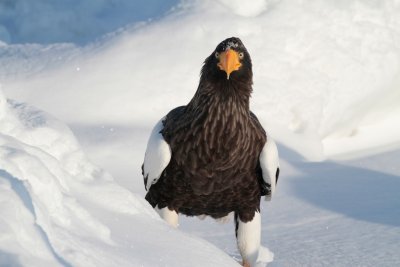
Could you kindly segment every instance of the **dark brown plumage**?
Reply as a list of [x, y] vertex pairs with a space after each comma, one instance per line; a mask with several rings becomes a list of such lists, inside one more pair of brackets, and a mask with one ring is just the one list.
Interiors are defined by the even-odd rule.
[[[263, 180], [259, 160], [259, 156], [266, 141], [266, 134], [256, 117], [249, 109], [249, 101], [252, 90], [252, 65], [249, 53], [238, 38], [229, 38], [222, 42], [210, 56], [206, 59], [202, 69], [199, 86], [193, 98], [187, 105], [176, 108], [167, 115], [163, 122], [164, 127], [160, 132], [171, 148], [172, 156], [168, 165], [162, 173], [160, 179], [149, 188], [146, 198], [151, 205], [160, 208], [167, 207], [180, 213], [192, 216], [205, 214], [217, 218], [223, 217], [232, 211], [244, 222], [250, 221], [259, 209], [261, 196], [269, 193], [269, 186]], [[241, 67], [228, 74], [219, 67], [219, 55], [227, 50], [227, 45], [239, 55]]]

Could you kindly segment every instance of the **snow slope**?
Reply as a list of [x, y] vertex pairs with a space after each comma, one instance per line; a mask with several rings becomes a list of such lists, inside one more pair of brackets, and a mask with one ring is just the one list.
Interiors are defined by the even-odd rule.
[[27, 0], [0, 1], [0, 40], [9, 43], [40, 43], [73, 42], [82, 44], [93, 41], [95, 38], [124, 26], [129, 23], [156, 19], [170, 10], [173, 6], [177, 4], [178, 0], [166, 0], [162, 1], [152, 0], [140, 1], [142, 0], [128, 0], [106, 1], [92, 0], [78, 1], [74, 0], [56, 1], [37, 0], [33, 1]]
[[[257, 1], [252, 5], [239, 2], [186, 1], [175, 12], [161, 20], [138, 27], [134, 25], [119, 33], [82, 48], [73, 49], [63, 65], [58, 61], [48, 70], [28, 79], [4, 80], [6, 92], [12, 97], [25, 100], [53, 113], [58, 117], [70, 123], [93, 123], [146, 124], [150, 118], [154, 122], [172, 107], [188, 102], [196, 87], [201, 63], [222, 39], [233, 35], [241, 37], [253, 57], [254, 69], [254, 87], [253, 108], [262, 120], [285, 134], [275, 134], [279, 140], [310, 159], [322, 159], [326, 157], [348, 157], [357, 152], [364, 153], [382, 151], [386, 147], [399, 147], [400, 125], [399, 107], [400, 37], [400, 7], [397, 1], [349, 1], [345, 3], [326, 0], [309, 1]], [[27, 51], [43, 51], [50, 56], [59, 46], [27, 47]], [[143, 100], [150, 98], [152, 102], [150, 116], [143, 116], [143, 111], [148, 109], [148, 102]], [[41, 65], [41, 61], [33, 56], [31, 62]], [[51, 96], [52, 101], [41, 97], [42, 93]], [[4, 51], [10, 51], [9, 46], [4, 46]], [[26, 59], [18, 65], [25, 66]], [[304, 141], [306, 146], [313, 149], [304, 149]], [[178, 29], [177, 34], [169, 35]]]
[[[144, 199], [117, 185], [111, 176], [89, 162], [77, 143], [73, 135], [67, 127], [50, 116], [28, 105], [9, 100], [0, 95], [0, 218], [0, 266], [156, 266], [160, 264], [174, 266], [185, 266], [185, 262], [194, 261], [193, 266], [215, 265], [222, 266], [233, 266], [235, 262], [204, 241], [183, 234], [171, 228], [161, 221], [158, 216]], [[157, 255], [146, 256], [141, 255], [150, 251], [157, 251]], [[176, 238], [180, 239], [182, 243], [173, 243]]]
[[[91, 160], [113, 174], [117, 183], [135, 193], [133, 202], [137, 203], [145, 193], [140, 172], [147, 139], [153, 125], [173, 107], [187, 103], [196, 89], [201, 64], [220, 41], [229, 36], [237, 36], [242, 39], [252, 56], [254, 69], [254, 89], [252, 108], [279, 144], [283, 168], [276, 198], [263, 206], [263, 241], [275, 254], [273, 266], [400, 266], [400, 205], [397, 189], [400, 185], [400, 104], [400, 2], [395, 0], [375, 1], [365, 0], [335, 1], [331, 0], [295, 1], [284, 0], [262, 1], [207, 1], [183, 1], [171, 13], [159, 20], [141, 24], [133, 19], [132, 24], [83, 46], [77, 44], [1, 44], [0, 49], [0, 80], [8, 97], [34, 104], [68, 123]], [[73, 190], [72, 195], [85, 210], [117, 237], [112, 240], [123, 249], [112, 250], [104, 239], [88, 247], [103, 252], [111, 259], [121, 256], [122, 260], [131, 258], [130, 241], [139, 247], [139, 260], [146, 266], [161, 265], [141, 242], [148, 240], [147, 246], [160, 245], [163, 249], [178, 235], [187, 236], [155, 222], [151, 210], [143, 209], [137, 216], [123, 215], [110, 216], [103, 206], [109, 202], [88, 201]], [[185, 232], [209, 241], [232, 257], [238, 259], [232, 224], [220, 225], [209, 220], [201, 221], [191, 218], [182, 218], [180, 228]], [[59, 262], [54, 252], [69, 263], [75, 259], [56, 245], [57, 235], [51, 243], [55, 252], [48, 249], [49, 258]], [[159, 252], [160, 256], [179, 266], [179, 259], [193, 261], [188, 257], [169, 257], [167, 252]], [[11, 263], [14, 255], [26, 255], [17, 248], [0, 257]], [[137, 239], [146, 225], [157, 230], [145, 239]], [[138, 235], [130, 234], [130, 221], [138, 225]], [[159, 244], [157, 236], [165, 234], [166, 242]], [[196, 238], [193, 244], [203, 248], [207, 246]], [[109, 194], [109, 199], [118, 198], [120, 190]], [[105, 174], [90, 176], [98, 183]], [[181, 246], [183, 242], [173, 242], [173, 246]], [[109, 187], [100, 183], [103, 190]], [[25, 179], [15, 174], [16, 179]]]

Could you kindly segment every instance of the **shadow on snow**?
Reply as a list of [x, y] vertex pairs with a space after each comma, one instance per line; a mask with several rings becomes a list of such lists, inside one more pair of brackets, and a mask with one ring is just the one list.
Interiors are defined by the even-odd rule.
[[[27, 209], [33, 216], [35, 220], [34, 225], [46, 245], [55, 258], [62, 266], [67, 267], [72, 267], [72, 265], [60, 255], [56, 251], [52, 245], [47, 234], [41, 225], [37, 224], [36, 219], [36, 214], [31, 196], [24, 183], [24, 182], [16, 178], [6, 171], [1, 169], [0, 170], [0, 178], [4, 178], [6, 180], [10, 183], [12, 188], [17, 195], [21, 200]], [[1, 251], [0, 252], [0, 261], [2, 256]], [[6, 254], [7, 257], [10, 254]], [[14, 265], [17, 266], [19, 265]]]
[[322, 162], [302, 162], [302, 157], [289, 149], [280, 145], [279, 148], [284, 159], [287, 159], [291, 164], [302, 172], [302, 179], [293, 179], [291, 185], [296, 196], [309, 202], [315, 205], [344, 215], [359, 220], [395, 226], [400, 226], [400, 177], [376, 171], [349, 166], [342, 165], [339, 163], [330, 161]]

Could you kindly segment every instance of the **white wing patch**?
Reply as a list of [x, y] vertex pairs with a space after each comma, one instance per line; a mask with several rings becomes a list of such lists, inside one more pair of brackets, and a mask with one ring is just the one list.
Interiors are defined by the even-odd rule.
[[277, 180], [276, 176], [279, 168], [279, 157], [277, 147], [273, 139], [268, 136], [266, 144], [264, 146], [259, 158], [262, 171], [263, 180], [269, 185], [271, 190], [271, 194], [266, 196], [264, 200], [270, 201], [272, 196], [275, 191]]
[[170, 147], [163, 137], [160, 131], [164, 128], [163, 123], [164, 117], [156, 124], [152, 131], [147, 145], [143, 167], [143, 173], [145, 181], [145, 186], [146, 190], [150, 189], [151, 185], [156, 183], [164, 170], [168, 165], [170, 161], [171, 157], [171, 151]]

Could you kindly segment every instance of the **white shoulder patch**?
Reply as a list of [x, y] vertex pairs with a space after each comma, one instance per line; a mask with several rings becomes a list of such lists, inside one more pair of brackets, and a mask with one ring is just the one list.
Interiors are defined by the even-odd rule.
[[271, 200], [272, 195], [275, 191], [277, 180], [276, 176], [279, 168], [279, 157], [277, 147], [273, 139], [267, 136], [267, 141], [263, 148], [259, 158], [262, 171], [263, 179], [271, 188], [271, 195], [265, 197], [266, 200]]
[[170, 147], [163, 137], [160, 131], [164, 128], [163, 123], [164, 117], [156, 124], [152, 131], [147, 145], [143, 167], [146, 191], [150, 189], [151, 185], [156, 183], [164, 170], [168, 165], [170, 161], [171, 157], [171, 151]]

